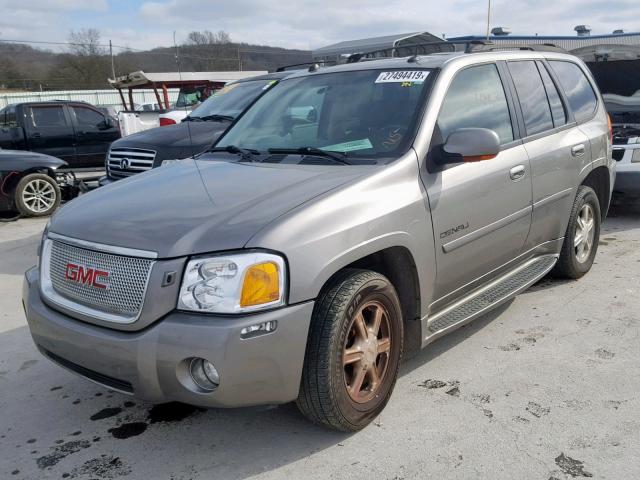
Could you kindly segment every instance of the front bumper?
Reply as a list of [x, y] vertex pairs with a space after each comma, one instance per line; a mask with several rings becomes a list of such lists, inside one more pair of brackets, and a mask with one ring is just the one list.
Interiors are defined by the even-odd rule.
[[634, 164], [636, 168], [618, 168], [615, 181], [614, 192], [617, 194], [636, 197], [640, 196], [640, 164]]
[[[109, 388], [132, 394], [139, 398], [156, 403], [176, 401], [207, 407], [233, 407], [285, 403], [297, 399], [313, 303], [308, 302], [268, 312], [232, 318], [174, 312], [142, 331], [128, 332], [112, 330], [78, 321], [47, 306], [40, 297], [38, 271], [35, 267], [26, 272], [23, 287], [23, 302], [32, 336], [39, 350], [51, 360], [72, 371]], [[214, 391], [206, 394], [191, 387], [185, 363], [191, 357], [205, 358], [214, 364], [220, 375], [220, 386]], [[279, 324], [275, 332], [248, 339], [240, 339], [240, 332], [244, 327], [275, 319]]]

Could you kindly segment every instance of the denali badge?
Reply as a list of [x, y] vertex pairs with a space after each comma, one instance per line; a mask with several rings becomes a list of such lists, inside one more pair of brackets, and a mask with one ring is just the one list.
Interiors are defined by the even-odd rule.
[[106, 289], [108, 286], [107, 282], [109, 278], [110, 274], [109, 272], [95, 269], [67, 262], [65, 270], [65, 278], [70, 281], [97, 288]]
[[456, 227], [451, 228], [448, 230], [441, 233], [440, 234], [440, 239], [443, 239], [460, 231], [465, 230], [469, 228], [469, 223], [467, 222], [464, 224], [460, 225]]

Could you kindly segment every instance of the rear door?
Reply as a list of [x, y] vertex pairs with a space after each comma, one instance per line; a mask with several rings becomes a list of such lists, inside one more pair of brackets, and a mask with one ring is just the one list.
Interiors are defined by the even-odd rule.
[[430, 171], [423, 178], [428, 194], [436, 244], [437, 279], [434, 294], [438, 302], [431, 307], [436, 310], [461, 296], [469, 290], [495, 276], [497, 270], [520, 255], [530, 228], [531, 214], [531, 181], [528, 156], [518, 137], [514, 107], [496, 64], [490, 63], [466, 68], [457, 73], [449, 86], [440, 110], [430, 150], [441, 148], [450, 134], [461, 128], [485, 128], [496, 131], [503, 147], [497, 157], [490, 160], [437, 167], [429, 159]]
[[23, 106], [24, 123], [28, 149], [37, 152], [54, 156], [66, 161], [72, 166], [75, 162], [75, 135], [71, 120], [63, 104], [32, 104]]
[[532, 174], [533, 200], [532, 227], [527, 242], [527, 248], [534, 248], [546, 242], [562, 238], [565, 232], [572, 204], [575, 197], [580, 171], [590, 163], [591, 153], [588, 137], [577, 127], [545, 62], [532, 60], [508, 61], [508, 69], [513, 80], [520, 108], [520, 120], [524, 134], [524, 146], [530, 158]]
[[110, 144], [120, 136], [118, 129], [114, 124], [107, 123], [107, 117], [100, 111], [88, 105], [80, 104], [70, 104], [69, 107], [74, 126], [76, 137], [76, 145], [77, 165], [80, 167], [100, 167], [104, 166], [106, 154]]

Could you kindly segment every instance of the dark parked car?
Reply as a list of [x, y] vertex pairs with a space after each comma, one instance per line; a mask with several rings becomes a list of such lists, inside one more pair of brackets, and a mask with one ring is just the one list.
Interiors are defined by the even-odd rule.
[[33, 152], [6, 150], [0, 150], [0, 211], [17, 211], [24, 216], [43, 216], [51, 214], [59, 205], [62, 199], [69, 195], [67, 175], [57, 172], [62, 167], [68, 167], [67, 163], [57, 158]]
[[111, 146], [106, 161], [107, 176], [99, 182], [103, 185], [160, 166], [165, 161], [185, 158], [201, 153], [209, 148], [237, 117], [262, 94], [281, 79], [291, 74], [290, 70], [240, 80], [227, 85], [200, 105], [179, 124], [159, 127], [127, 136], [116, 141]]
[[0, 148], [32, 151], [45, 154], [62, 159], [72, 168], [102, 167], [109, 145], [120, 136], [119, 130], [112, 118], [91, 105], [83, 102], [55, 101], [13, 104], [0, 110]]

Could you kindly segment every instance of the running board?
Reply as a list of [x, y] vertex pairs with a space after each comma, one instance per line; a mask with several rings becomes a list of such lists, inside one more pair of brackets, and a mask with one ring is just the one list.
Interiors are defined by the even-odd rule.
[[523, 291], [547, 274], [554, 266], [557, 260], [557, 255], [545, 255], [531, 260], [479, 290], [432, 316], [427, 323], [427, 336], [424, 341], [428, 342], [450, 331], [471, 321]]

